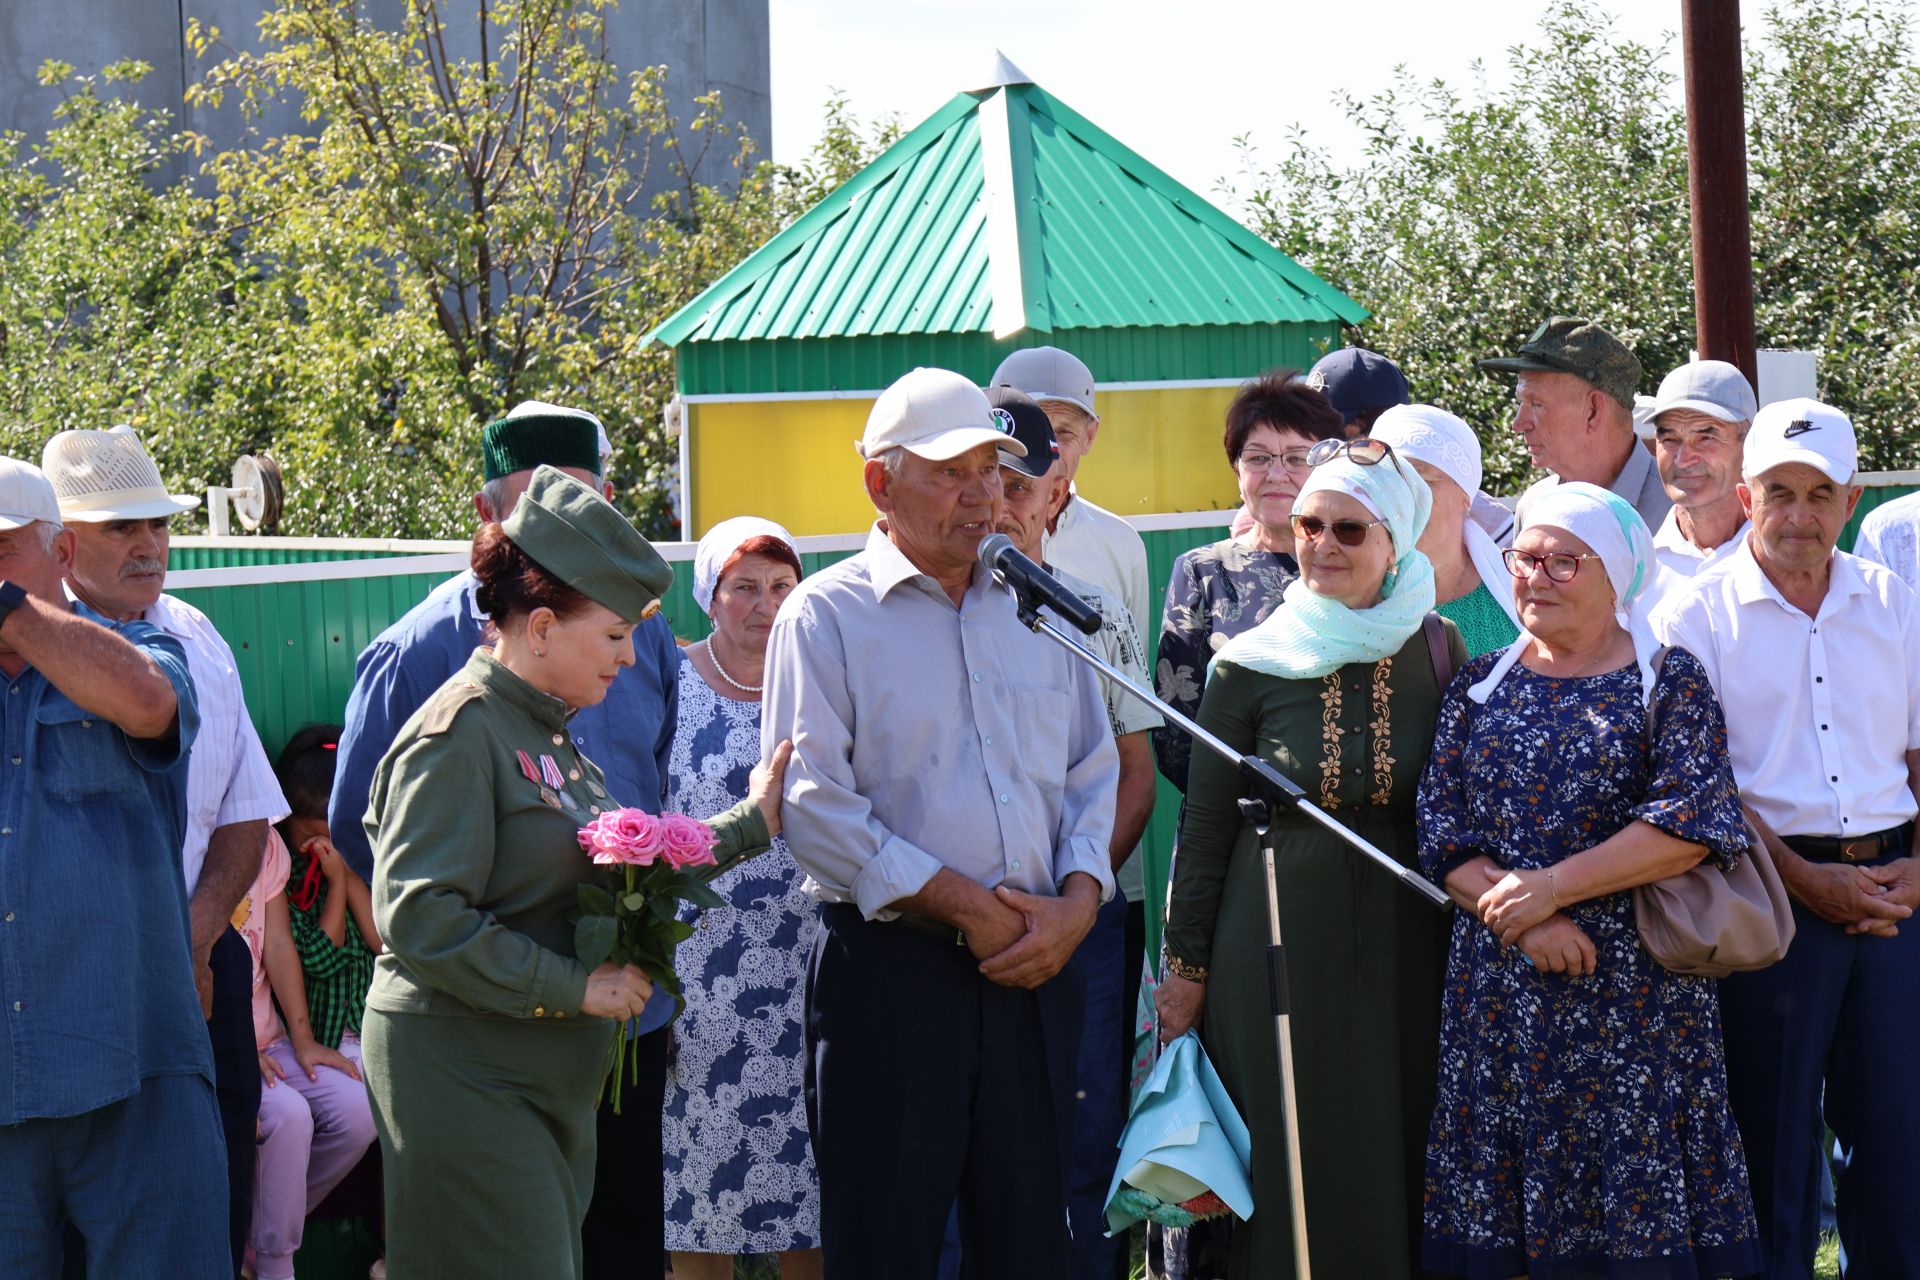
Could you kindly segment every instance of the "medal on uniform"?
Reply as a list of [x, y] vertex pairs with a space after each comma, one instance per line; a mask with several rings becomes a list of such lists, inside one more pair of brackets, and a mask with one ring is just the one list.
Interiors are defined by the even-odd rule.
[[533, 761], [532, 757], [525, 750], [516, 750], [515, 755], [521, 771], [528, 780], [539, 785], [542, 781], [541, 776]]
[[557, 810], [562, 809], [562, 803], [558, 794], [543, 785], [540, 789], [540, 799], [549, 806]]
[[566, 781], [562, 771], [552, 756], [543, 753], [539, 758], [539, 762], [542, 779], [547, 786], [557, 791], [564, 790]]
[[577, 811], [579, 807], [579, 802], [567, 791], [563, 789], [558, 794], [561, 801], [566, 808], [571, 811]]

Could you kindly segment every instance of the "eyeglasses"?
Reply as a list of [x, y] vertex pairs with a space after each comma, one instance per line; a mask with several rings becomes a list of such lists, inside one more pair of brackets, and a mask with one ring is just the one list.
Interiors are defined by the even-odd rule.
[[1536, 568], [1543, 566], [1550, 580], [1563, 583], [1572, 581], [1577, 575], [1581, 561], [1602, 559], [1598, 555], [1586, 554], [1554, 553], [1542, 556], [1508, 548], [1501, 555], [1511, 575], [1518, 579], [1525, 580], [1531, 577]]
[[1368, 529], [1386, 522], [1379, 520], [1365, 522], [1345, 519], [1328, 522], [1319, 517], [1293, 514], [1290, 518], [1292, 532], [1297, 541], [1315, 542], [1324, 532], [1331, 531], [1334, 538], [1340, 545], [1351, 548], [1359, 547], [1366, 541]]
[[1289, 470], [1303, 470], [1310, 467], [1310, 449], [1287, 449], [1278, 454], [1273, 454], [1262, 451], [1244, 451], [1236, 460], [1236, 467], [1251, 474], [1269, 472], [1277, 463]]
[[1321, 441], [1308, 449], [1307, 458], [1309, 465], [1317, 467], [1344, 455], [1358, 465], [1371, 466], [1392, 458], [1398, 467], [1398, 459], [1388, 442], [1363, 436], [1351, 439], [1330, 439]]

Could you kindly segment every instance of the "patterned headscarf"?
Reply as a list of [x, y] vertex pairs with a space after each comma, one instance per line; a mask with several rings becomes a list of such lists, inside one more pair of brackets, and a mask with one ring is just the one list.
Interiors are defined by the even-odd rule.
[[[1416, 404], [1391, 407], [1369, 429], [1369, 437], [1389, 443], [1403, 458], [1417, 460], [1437, 469], [1458, 485], [1470, 503], [1477, 496], [1483, 476], [1482, 454], [1478, 437], [1462, 419], [1435, 406]], [[1462, 537], [1470, 560], [1491, 595], [1517, 627], [1519, 620], [1512, 601], [1511, 579], [1494, 539], [1470, 517], [1463, 521]]]
[[1313, 469], [1295, 504], [1317, 491], [1331, 490], [1352, 496], [1385, 524], [1397, 557], [1382, 581], [1381, 600], [1369, 607], [1357, 610], [1313, 592], [1302, 577], [1287, 587], [1282, 604], [1267, 620], [1223, 646], [1216, 658], [1282, 678], [1314, 678], [1352, 663], [1373, 662], [1395, 654], [1411, 639], [1436, 601], [1432, 563], [1415, 547], [1431, 513], [1431, 489], [1411, 466], [1391, 456], [1374, 465], [1361, 465], [1342, 455]]

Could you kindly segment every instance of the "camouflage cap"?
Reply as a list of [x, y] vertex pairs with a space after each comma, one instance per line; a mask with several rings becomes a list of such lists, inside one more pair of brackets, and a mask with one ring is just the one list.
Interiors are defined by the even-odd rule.
[[1514, 355], [1482, 359], [1478, 367], [1492, 373], [1520, 373], [1534, 370], [1571, 373], [1613, 397], [1631, 411], [1642, 376], [1641, 362], [1623, 342], [1598, 324], [1581, 318], [1554, 316], [1543, 322]]

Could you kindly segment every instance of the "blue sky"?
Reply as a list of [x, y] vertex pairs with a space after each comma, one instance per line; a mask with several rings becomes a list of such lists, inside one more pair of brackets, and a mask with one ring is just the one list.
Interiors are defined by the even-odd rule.
[[[1237, 166], [1233, 137], [1246, 132], [1276, 150], [1289, 126], [1299, 123], [1340, 161], [1357, 160], [1361, 141], [1333, 103], [1340, 89], [1363, 94], [1400, 62], [1421, 77], [1467, 83], [1476, 57], [1494, 74], [1504, 70], [1506, 46], [1533, 37], [1547, 0], [1439, 2], [1435, 0], [1324, 0], [1314, 5], [1248, 0], [770, 0], [774, 157], [789, 161], [803, 157], [819, 134], [821, 107], [832, 88], [843, 90], [862, 117], [896, 112], [909, 127], [957, 92], [982, 83], [998, 47], [1032, 78], [1183, 182], [1209, 196]], [[1610, 0], [1618, 31], [1648, 43], [1671, 31], [1669, 58], [1678, 71], [1680, 0]], [[1748, 22], [1757, 21], [1757, 6], [1749, 0]]]

